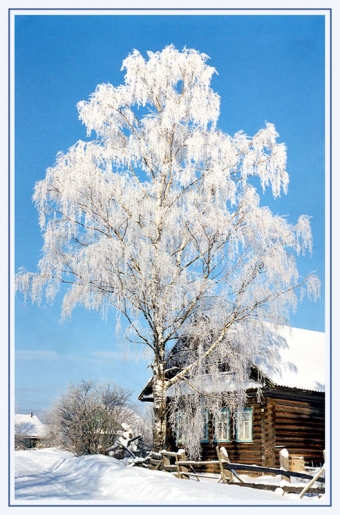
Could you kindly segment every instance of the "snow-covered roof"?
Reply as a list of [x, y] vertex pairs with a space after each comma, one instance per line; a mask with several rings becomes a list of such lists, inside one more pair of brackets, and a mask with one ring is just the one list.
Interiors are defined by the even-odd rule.
[[[234, 374], [230, 373], [222, 372], [214, 380], [210, 374], [206, 374], [198, 379], [198, 383], [196, 383], [195, 379], [191, 379], [190, 384], [206, 393], [229, 392], [237, 390], [237, 385]], [[264, 385], [262, 382], [256, 381], [249, 379], [243, 386], [245, 390], [257, 388]], [[180, 388], [181, 394], [189, 394], [193, 391], [184, 380], [177, 386]], [[166, 393], [167, 397], [172, 397], [175, 391], [175, 387], [171, 386]]]
[[326, 356], [325, 333], [298, 328], [280, 327], [277, 332], [281, 342], [277, 352], [275, 359], [267, 360], [260, 358], [256, 364], [261, 371], [273, 382], [279, 386], [318, 391], [325, 391], [326, 371]]
[[[325, 391], [326, 373], [326, 354], [325, 333], [298, 328], [290, 328], [282, 325], [279, 329], [275, 330], [271, 329], [271, 336], [263, 343], [262, 348], [263, 352], [259, 354], [254, 364], [271, 382], [278, 386], [321, 392]], [[139, 400], [153, 400], [152, 385], [151, 378], [139, 396]], [[226, 374], [222, 374], [226, 389], [232, 389], [231, 378]], [[251, 380], [246, 388], [255, 388], [258, 386], [257, 382]]]
[[29, 437], [42, 437], [46, 435], [46, 427], [39, 419], [36, 415], [15, 414], [15, 435], [21, 435]]

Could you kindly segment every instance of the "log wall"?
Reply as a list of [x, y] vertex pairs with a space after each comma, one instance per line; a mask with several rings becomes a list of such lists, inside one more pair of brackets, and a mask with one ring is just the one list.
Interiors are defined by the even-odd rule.
[[[261, 403], [257, 402], [256, 393], [249, 392], [247, 406], [253, 408], [253, 442], [235, 442], [235, 435], [230, 442], [218, 444], [226, 448], [231, 462], [260, 465], [270, 467], [279, 467], [279, 453], [282, 448], [286, 448], [290, 454], [295, 454], [303, 456], [306, 464], [317, 466], [323, 463], [323, 451], [325, 447], [325, 401], [323, 393], [311, 392], [301, 392], [290, 389], [275, 389], [264, 391]], [[217, 443], [213, 440], [214, 430], [211, 416], [209, 422], [209, 443], [202, 443], [202, 454], [201, 459], [205, 461], [217, 459], [216, 450]], [[172, 450], [176, 450], [176, 444], [170, 430], [168, 430], [168, 447]], [[210, 468], [209, 472], [215, 471], [216, 466]]]
[[[275, 399], [275, 443], [277, 449], [287, 448], [290, 454], [297, 454], [304, 457], [305, 463], [312, 465], [318, 466], [323, 463], [323, 451], [325, 448], [325, 407], [324, 396], [300, 394], [297, 393], [294, 399], [281, 396]], [[276, 465], [278, 466], [279, 462], [277, 456]]]

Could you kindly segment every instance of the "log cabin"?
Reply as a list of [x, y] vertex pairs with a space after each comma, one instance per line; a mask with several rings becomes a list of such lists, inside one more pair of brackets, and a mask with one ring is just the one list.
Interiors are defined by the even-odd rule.
[[[247, 392], [247, 403], [242, 413], [238, 413], [237, 419], [234, 424], [227, 405], [219, 414], [206, 412], [201, 445], [201, 460], [216, 460], [216, 445], [223, 445], [227, 450], [231, 462], [260, 465], [270, 467], [279, 467], [279, 452], [284, 448], [292, 455], [303, 457], [305, 465], [318, 466], [323, 463], [323, 452], [325, 448], [325, 373], [326, 353], [324, 333], [296, 328], [281, 327], [278, 334], [285, 344], [281, 346], [275, 363], [260, 360], [251, 367]], [[179, 434], [176, 438], [168, 424], [167, 431], [167, 450], [175, 451], [183, 446]], [[150, 380], [139, 396], [139, 400], [152, 403], [152, 381]], [[262, 396], [258, 397], [258, 379], [260, 373], [262, 382]], [[226, 389], [229, 380], [226, 376]]]

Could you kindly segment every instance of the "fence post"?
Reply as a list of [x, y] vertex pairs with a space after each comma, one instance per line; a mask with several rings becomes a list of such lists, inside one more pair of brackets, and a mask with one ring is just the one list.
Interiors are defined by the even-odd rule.
[[186, 458], [184, 450], [179, 450], [176, 456], [176, 464], [179, 478], [182, 479], [184, 478], [188, 479], [188, 476], [183, 475], [181, 475], [186, 473], [184, 472], [189, 472], [187, 468], [180, 465], [180, 461], [185, 461]]
[[[280, 467], [281, 469], [289, 471], [289, 455], [288, 450], [284, 448], [279, 452], [280, 462]], [[287, 476], [283, 474], [282, 473], [281, 478], [284, 480], [290, 483], [291, 481], [290, 476]]]

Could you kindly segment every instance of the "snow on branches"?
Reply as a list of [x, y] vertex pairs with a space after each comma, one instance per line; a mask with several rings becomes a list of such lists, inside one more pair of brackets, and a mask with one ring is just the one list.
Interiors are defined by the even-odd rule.
[[[269, 123], [251, 138], [241, 132], [232, 137], [218, 130], [219, 97], [209, 86], [215, 70], [207, 64], [208, 56], [187, 48], [180, 52], [170, 45], [160, 52], [149, 53], [146, 61], [136, 49], [124, 60], [125, 84], [115, 87], [110, 84], [99, 85], [89, 100], [78, 103], [79, 116], [93, 140], [86, 142], [79, 141], [65, 154], [59, 152], [55, 166], [47, 170], [45, 179], [36, 184], [33, 199], [37, 207], [44, 236], [43, 254], [36, 274], [21, 271], [17, 277], [18, 289], [30, 294], [34, 300], [53, 299], [63, 283], [68, 287], [63, 299], [63, 315], [68, 316], [77, 304], [106, 313], [111, 306], [128, 318], [130, 339], [147, 345], [153, 353], [156, 429], [156, 447], [162, 448], [165, 428], [165, 391], [191, 374], [223, 348], [225, 357], [229, 352], [232, 333], [243, 353], [238, 363], [240, 379], [256, 350], [256, 337], [251, 337], [251, 346], [245, 335], [258, 333], [243, 327], [260, 327], [264, 322], [287, 323], [290, 309], [296, 309], [296, 288], [318, 296], [319, 282], [313, 275], [300, 279], [295, 257], [313, 246], [308, 216], [301, 217], [295, 226], [260, 205], [260, 199], [249, 177], [258, 177], [263, 189], [270, 187], [274, 197], [287, 192], [286, 145], [277, 142], [278, 135], [273, 124]], [[203, 343], [200, 359], [194, 351], [185, 370], [169, 379], [165, 377], [166, 350], [180, 337], [195, 331], [193, 321], [199, 312], [209, 314], [212, 338]]]

